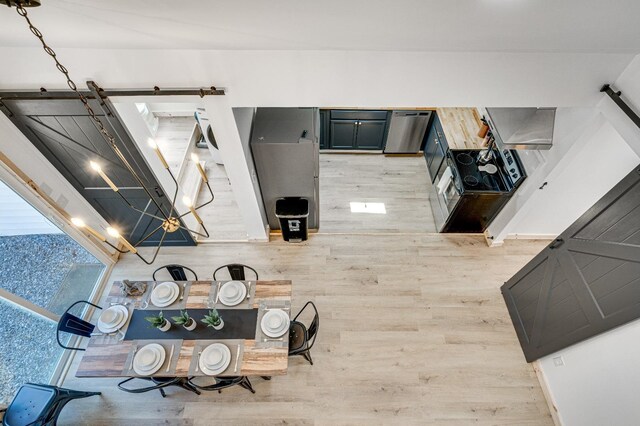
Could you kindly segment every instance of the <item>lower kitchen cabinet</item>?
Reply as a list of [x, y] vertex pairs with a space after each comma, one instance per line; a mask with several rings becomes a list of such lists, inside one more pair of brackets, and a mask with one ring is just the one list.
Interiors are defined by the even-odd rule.
[[328, 130], [329, 136], [325, 139], [326, 143], [322, 148], [331, 149], [358, 150], [383, 150], [387, 131], [388, 115], [388, 111], [361, 111], [331, 110], [329, 113], [329, 119], [325, 119], [328, 125], [323, 127]]
[[437, 115], [434, 112], [434, 118], [433, 120], [427, 136], [424, 148], [424, 154], [427, 164], [428, 171], [432, 182], [434, 181], [443, 162], [448, 148], [448, 144]]
[[358, 122], [355, 143], [355, 149], [362, 149], [379, 150], [383, 149], [386, 124], [386, 120], [362, 120]]

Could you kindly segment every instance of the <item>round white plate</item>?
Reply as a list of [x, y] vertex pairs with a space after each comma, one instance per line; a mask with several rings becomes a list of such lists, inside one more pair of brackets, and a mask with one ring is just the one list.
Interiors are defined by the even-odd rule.
[[[225, 345], [221, 343], [215, 343], [206, 347], [202, 352], [200, 356], [199, 363], [200, 370], [204, 373], [208, 375], [216, 375], [221, 373], [225, 371], [228, 367], [231, 361], [231, 352], [229, 348]], [[209, 368], [205, 365], [205, 361], [207, 358], [207, 356], [210, 351], [218, 351], [222, 352], [223, 358], [221, 362], [218, 367], [213, 369]]]
[[[146, 376], [151, 375], [158, 371], [162, 366], [166, 357], [166, 352], [163, 346], [156, 343], [145, 345], [143, 348], [139, 349], [134, 358], [133, 369], [136, 373], [136, 374]], [[140, 365], [140, 361], [146, 357], [154, 357], [156, 361], [151, 366], [145, 367]]]
[[[111, 333], [116, 331], [121, 328], [125, 324], [128, 319], [129, 315], [129, 311], [125, 306], [121, 305], [114, 305], [107, 309], [103, 313], [98, 320], [97, 325], [98, 330], [103, 333]], [[112, 324], [108, 324], [102, 321], [102, 317], [106, 311], [116, 312], [119, 319], [116, 323]]]
[[[160, 307], [165, 307], [170, 305], [175, 302], [179, 295], [179, 289], [178, 285], [174, 282], [165, 282], [160, 284], [154, 288], [150, 298], [153, 305]], [[162, 297], [164, 291], [170, 292], [168, 298]]]
[[239, 281], [230, 281], [221, 286], [220, 291], [220, 295], [219, 299], [222, 304], [226, 306], [235, 306], [242, 302], [245, 298], [247, 293], [247, 289], [243, 282]]
[[[261, 322], [261, 328], [265, 335], [272, 338], [276, 338], [282, 336], [289, 330], [290, 322], [288, 314], [282, 310], [277, 309], [267, 311], [263, 316]], [[276, 325], [279, 321], [280, 325]]]

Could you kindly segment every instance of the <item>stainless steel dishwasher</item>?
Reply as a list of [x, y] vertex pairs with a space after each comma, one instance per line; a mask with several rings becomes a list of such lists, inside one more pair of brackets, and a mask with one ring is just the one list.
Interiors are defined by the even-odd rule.
[[392, 154], [397, 153], [418, 153], [425, 135], [431, 116], [431, 111], [393, 111], [391, 117], [387, 139], [384, 153]]

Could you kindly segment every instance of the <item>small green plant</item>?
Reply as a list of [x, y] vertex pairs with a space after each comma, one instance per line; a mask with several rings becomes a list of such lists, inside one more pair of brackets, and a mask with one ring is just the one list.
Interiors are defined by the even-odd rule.
[[222, 320], [217, 310], [215, 308], [210, 310], [208, 314], [207, 313], [201, 321], [209, 327], [215, 327], [219, 326]]
[[194, 319], [190, 317], [188, 312], [186, 311], [180, 311], [180, 316], [176, 317], [171, 317], [171, 318], [175, 324], [188, 326], [191, 325], [191, 321]]
[[153, 327], [160, 328], [164, 326], [166, 324], [167, 320], [168, 319], [164, 318], [163, 313], [161, 310], [160, 313], [154, 316], [145, 317], [145, 319], [153, 325]]

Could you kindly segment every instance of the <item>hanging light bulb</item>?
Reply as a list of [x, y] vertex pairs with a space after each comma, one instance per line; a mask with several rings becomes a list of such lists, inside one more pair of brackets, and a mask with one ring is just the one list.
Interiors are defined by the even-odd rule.
[[91, 161], [90, 162], [90, 167], [99, 174], [99, 175], [111, 188], [114, 192], [118, 192], [118, 188], [114, 183], [104, 172], [101, 167], [97, 162]]
[[107, 230], [107, 232], [111, 237], [118, 238], [120, 237], [120, 235], [119, 231], [112, 227], [108, 227]]
[[112, 227], [108, 227], [107, 232], [111, 237], [119, 239], [120, 242], [132, 253], [137, 253], [137, 249], [132, 245], [122, 236], [118, 230]]
[[147, 141], [149, 146], [155, 151], [164, 168], [169, 170], [169, 166], [165, 158], [159, 148], [159, 147], [154, 139], [150, 138]]
[[190, 211], [200, 225], [203, 223], [201, 218], [200, 217], [197, 213], [190, 198], [188, 196], [184, 196], [182, 200], [186, 207], [187, 206], [190, 210]]
[[195, 153], [191, 153], [191, 159], [195, 164], [200, 174], [202, 179], [204, 183], [208, 182], [208, 179], [206, 175], [205, 171], [200, 163], [198, 155]]
[[86, 224], [83, 219], [76, 217], [72, 217], [71, 221], [73, 225], [80, 229], [85, 229], [85, 230], [96, 238], [105, 243], [106, 239], [104, 236], [94, 229], [86, 225]]

